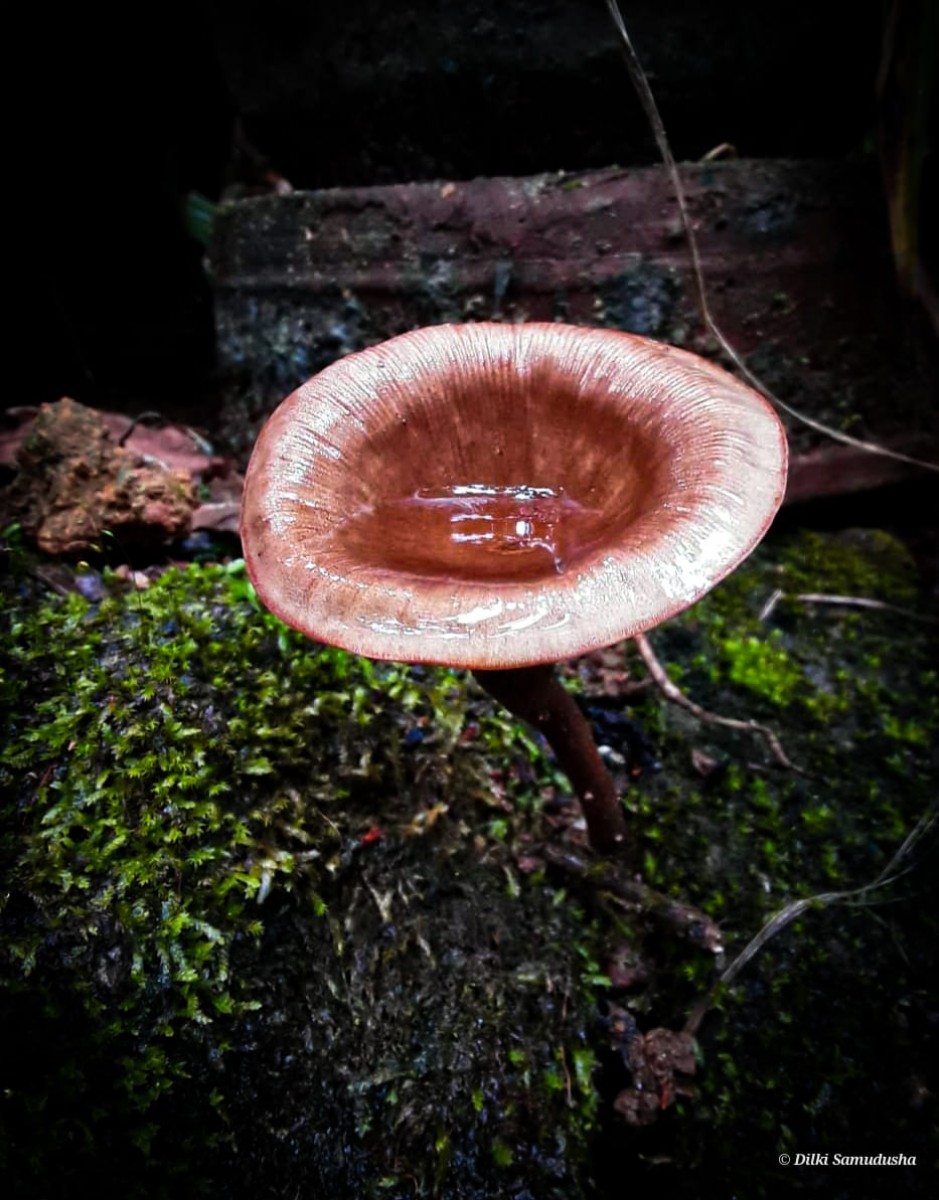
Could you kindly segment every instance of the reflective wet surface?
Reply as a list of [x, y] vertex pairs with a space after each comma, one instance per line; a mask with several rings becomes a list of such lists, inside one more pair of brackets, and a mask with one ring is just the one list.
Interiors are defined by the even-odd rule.
[[560, 574], [599, 539], [602, 524], [600, 510], [578, 500], [563, 488], [520, 483], [511, 486], [471, 482], [418, 489], [407, 495], [363, 506], [337, 529], [335, 536], [345, 553], [378, 567], [439, 577], [516, 581]]
[[673, 348], [624, 334], [561, 325], [481, 323], [416, 330], [336, 362], [285, 401], [264, 427], [249, 468], [241, 531], [251, 578], [268, 608], [313, 637], [371, 657], [415, 660], [498, 670], [566, 658], [650, 627], [697, 599], [758, 541], [782, 495], [786, 450], [779, 421], [761, 398], [715, 366]]

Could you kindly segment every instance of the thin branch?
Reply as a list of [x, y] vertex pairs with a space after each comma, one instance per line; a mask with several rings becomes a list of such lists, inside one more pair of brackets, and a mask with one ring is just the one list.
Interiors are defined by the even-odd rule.
[[669, 677], [644, 634], [638, 634], [633, 638], [642, 659], [653, 680], [667, 700], [684, 708], [703, 722], [741, 731], [754, 733], [763, 738], [777, 762], [783, 767], [801, 774], [806, 773], [791, 761], [785, 752], [777, 735], [771, 728], [751, 719], [747, 720], [725, 717], [707, 710], [684, 694]]
[[863, 441], [828, 426], [794, 408], [777, 396], [750, 369], [717, 325], [711, 312], [706, 293], [702, 263], [696, 237], [688, 211], [684, 189], [663, 123], [645, 73], [627, 31], [616, 0], [606, 0], [608, 10], [622, 41], [627, 68], [647, 118], [652, 128], [659, 151], [668, 171], [676, 198], [683, 230], [690, 250], [696, 300], [705, 328], [718, 343], [748, 383], [762, 394], [778, 409], [812, 429], [839, 442], [935, 472], [939, 472], [939, 464], [909, 456], [872, 442]]
[[786, 594], [782, 589], [776, 588], [772, 592], [758, 615], [758, 621], [762, 622], [768, 620], [771, 615], [774, 611], [780, 600], [784, 598]]
[[767, 620], [781, 600], [787, 599], [803, 603], [853, 607], [890, 612], [915, 620], [931, 624], [939, 624], [939, 619], [927, 614], [908, 609], [883, 601], [872, 598], [818, 593], [787, 593], [780, 589], [775, 589], [759, 613], [759, 621]]
[[935, 824], [939, 815], [935, 809], [923, 815], [879, 874], [872, 882], [854, 889], [821, 893], [791, 902], [770, 916], [761, 929], [724, 970], [711, 990], [692, 1009], [685, 1027], [685, 1032], [694, 1035], [704, 1017], [713, 1004], [716, 993], [721, 987], [731, 984], [741, 972], [768, 943], [797, 918], [810, 909], [826, 907], [837, 904], [854, 904], [869, 900], [872, 893], [889, 886], [912, 869], [912, 864], [901, 866], [917, 845]]

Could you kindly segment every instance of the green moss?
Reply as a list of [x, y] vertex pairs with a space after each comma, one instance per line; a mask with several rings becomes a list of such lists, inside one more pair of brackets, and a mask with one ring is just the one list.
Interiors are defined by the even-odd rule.
[[[889, 907], [811, 911], [763, 950], [702, 1025], [697, 1095], [681, 1099], [653, 1132], [629, 1132], [610, 1119], [609, 1100], [627, 1080], [600, 1015], [619, 1005], [642, 1027], [677, 1027], [715, 980], [715, 956], [620, 902], [600, 871], [565, 875], [536, 857], [548, 825], [540, 807], [568, 789], [538, 743], [453, 672], [371, 664], [304, 641], [261, 610], [239, 566], [171, 571], [140, 593], [112, 584], [94, 605], [74, 595], [41, 597], [19, 582], [5, 606], [0, 688], [9, 726], [0, 751], [0, 861], [6, 877], [0, 1004], [11, 1042], [2, 1111], [9, 1135], [0, 1155], [7, 1176], [74, 1193], [96, 1178], [103, 1160], [124, 1196], [209, 1192], [243, 1195], [415, 1196], [588, 1195], [597, 1137], [617, 1166], [603, 1195], [618, 1195], [627, 1168], [639, 1195], [687, 1190], [665, 1161], [710, 1171], [720, 1194], [769, 1195], [765, 1164], [783, 1149], [830, 1149], [886, 1137], [922, 1148], [931, 1104], [909, 1106], [919, 1055], [932, 1044], [924, 980], [935, 960], [936, 920], [917, 875], [905, 876]], [[939, 719], [934, 639], [899, 614], [808, 604], [791, 598], [802, 592], [861, 595], [915, 607], [915, 575], [902, 547], [880, 534], [770, 544], [691, 611], [651, 635], [658, 653], [694, 700], [727, 715], [770, 723], [805, 774], [782, 771], [758, 737], [706, 724], [648, 692], [632, 710], [665, 767], [631, 776], [627, 795], [648, 883], [720, 920], [731, 955], [787, 900], [870, 882], [936, 796]], [[614, 988], [608, 953], [623, 942], [651, 969], [645, 986]], [[776, 588], [786, 593], [765, 621], [759, 614]], [[875, 1081], [876, 1113], [857, 1105]]]
[[726, 675], [729, 682], [741, 686], [779, 706], [786, 706], [804, 681], [803, 673], [781, 646], [779, 633], [775, 632], [767, 638], [730, 636], [715, 639], [720, 663], [726, 664]]
[[[757, 736], [705, 724], [649, 693], [635, 714], [657, 733], [657, 753], [665, 770], [640, 776], [631, 791], [649, 881], [699, 905], [723, 924], [730, 957], [786, 902], [829, 890], [858, 888], [876, 879], [919, 819], [933, 810], [939, 790], [939, 695], [934, 668], [937, 646], [934, 629], [895, 612], [797, 601], [799, 593], [866, 597], [913, 609], [919, 605], [915, 569], [903, 547], [883, 533], [813, 534], [762, 547], [744, 567], [690, 611], [651, 636], [660, 658], [687, 663], [680, 686], [704, 707], [741, 720], [756, 719], [773, 727], [803, 775], [782, 770]], [[703, 1067], [696, 1101], [682, 1106], [687, 1123], [677, 1130], [668, 1152], [749, 1195], [775, 1195], [766, 1167], [782, 1149], [830, 1151], [836, 1142], [860, 1153], [875, 1141], [914, 1145], [926, 1159], [932, 1118], [908, 1106], [925, 1046], [934, 1041], [924, 1000], [925, 980], [934, 969], [939, 920], [928, 895], [928, 863], [918, 854], [901, 882], [854, 908], [815, 910], [767, 944], [702, 1028]], [[767, 619], [759, 619], [763, 607], [777, 588], [785, 594]], [[711, 765], [704, 780], [693, 765], [692, 747]], [[676, 991], [672, 985], [655, 999], [660, 1006]], [[918, 1049], [910, 1051], [910, 1028], [917, 1028]], [[865, 1104], [873, 1085], [880, 1099]]]
[[[582, 936], [577, 911], [515, 876], [504, 848], [534, 816], [532, 781], [549, 788], [555, 774], [530, 736], [480, 702], [452, 672], [373, 664], [305, 641], [261, 609], [240, 565], [169, 571], [143, 591], [112, 585], [94, 605], [75, 594], [13, 598], [6, 608], [0, 686], [10, 725], [0, 755], [0, 851], [6, 882], [0, 997], [5, 1026], [29, 1035], [12, 1057], [2, 1112], [14, 1135], [0, 1150], [11, 1178], [81, 1182], [106, 1156], [126, 1195], [141, 1194], [140, 1176], [167, 1178], [170, 1191], [244, 1187], [297, 1173], [330, 1195], [475, 1195], [492, 1168], [517, 1164], [550, 1195], [578, 1195], [574, 1166], [584, 1156], [594, 1095], [571, 1107], [566, 1092], [548, 1107], [535, 1081], [568, 1041], [577, 1049], [592, 991], [577, 986], [568, 948]], [[302, 1124], [314, 1122], [310, 1154], [279, 1140], [286, 1104]], [[492, 762], [499, 762], [506, 794], [525, 794], [523, 803], [494, 809]], [[477, 939], [479, 921], [492, 930], [498, 955]], [[346, 1148], [341, 1162], [330, 1148], [340, 1135]], [[390, 1110], [396, 1137], [383, 1139]]]
[[[296, 641], [258, 609], [243, 578], [222, 570], [169, 572], [147, 591], [108, 598], [95, 608], [76, 594], [47, 601], [34, 614], [11, 613], [3, 687], [13, 721], [0, 760], [3, 784], [17, 795], [20, 829], [3, 846], [16, 880], [28, 880], [33, 916], [5, 946], [26, 973], [34, 967], [50, 925], [74, 939], [76, 956], [104, 938], [132, 989], [145, 990], [155, 975], [165, 987], [151, 1019], [171, 1028], [179, 1018], [205, 1020], [212, 1008], [229, 1007], [227, 952], [236, 933], [256, 937], [257, 900], [276, 881], [317, 880], [324, 854], [304, 855], [309, 842], [337, 841], [324, 812], [301, 800], [291, 783], [325, 753], [347, 709], [356, 710], [355, 686], [372, 684], [368, 667], [354, 672], [336, 652], [300, 656]], [[281, 777], [274, 796], [259, 782], [272, 774], [276, 760]], [[324, 783], [320, 799], [329, 804], [333, 789]], [[46, 693], [34, 703], [38, 679]]]
[[510, 1167], [514, 1161], [514, 1157], [510, 1148], [500, 1139], [496, 1139], [492, 1148], [492, 1154], [493, 1160], [497, 1167], [504, 1168]]

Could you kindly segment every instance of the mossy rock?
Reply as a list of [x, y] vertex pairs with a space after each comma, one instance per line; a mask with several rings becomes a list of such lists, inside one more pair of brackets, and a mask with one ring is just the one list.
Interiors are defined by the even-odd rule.
[[[263, 612], [238, 565], [169, 571], [144, 591], [86, 586], [94, 597], [38, 595], [28, 580], [8, 580], [2, 651], [8, 730], [0, 755], [3, 872], [3, 1172], [16, 1196], [72, 1195], [82, 1185], [119, 1195], [503, 1198], [771, 1194], [785, 1187], [848, 1196], [841, 1178], [776, 1167], [779, 1153], [917, 1153], [920, 1172], [885, 1173], [910, 1195], [924, 1178], [934, 1120], [935, 1007], [925, 986], [936, 962], [936, 905], [926, 901], [925, 851], [914, 851], [903, 878], [849, 905], [810, 910], [761, 950], [702, 1023], [696, 1095], [679, 1099], [653, 1127], [629, 1130], [612, 1113], [613, 1096], [630, 1081], [609, 1017], [624, 1010], [639, 1028], [678, 1027], [717, 979], [715, 956], [623, 910], [591, 870], [570, 876], [538, 859], [541, 839], [577, 840], [561, 783], [541, 748], [453, 672], [374, 665], [304, 641]], [[758, 737], [701, 723], [648, 692], [631, 710], [664, 767], [623, 776], [647, 882], [719, 919], [731, 955], [786, 901], [874, 881], [936, 796], [937, 693], [931, 627], [896, 612], [792, 600], [803, 592], [861, 596], [916, 607], [916, 578], [901, 546], [880, 534], [805, 537], [766, 547], [700, 605], [652, 636], [671, 673], [700, 704], [773, 725], [803, 775], [780, 770]], [[618, 702], [585, 670], [584, 700], [609, 744]], [[609, 956], [629, 942], [649, 967], [643, 982], [610, 981]], [[759, 616], [774, 588], [784, 592], [767, 620]], [[877, 1173], [866, 1171], [864, 1195], [877, 1195]]]
[[5, 794], [2, 853], [10, 889], [4, 914], [3, 1027], [8, 1033], [5, 1169], [25, 1194], [90, 1185], [127, 1196], [222, 1190], [230, 1195], [406, 1196], [519, 1194], [531, 1185], [543, 1196], [578, 1196], [596, 1100], [586, 1028], [591, 1013], [589, 927], [549, 889], [523, 886], [505, 841], [514, 807], [493, 797], [489, 755], [544, 763], [537, 748], [507, 722], [481, 711], [468, 741], [463, 683], [454, 674], [378, 666], [307, 642], [262, 611], [239, 567], [170, 571], [145, 591], [109, 591], [94, 605], [78, 595], [11, 599], [6, 616], [4, 690], [11, 723], [1, 765]]
[[[932, 879], [936, 845], [929, 831], [910, 853], [889, 866], [908, 835], [935, 814], [939, 785], [939, 688], [937, 626], [922, 602], [915, 566], [901, 543], [877, 531], [851, 531], [839, 535], [807, 534], [764, 544], [747, 564], [689, 612], [649, 637], [671, 678], [702, 706], [731, 717], [771, 726], [801, 773], [782, 770], [761, 736], [708, 724], [653, 694], [632, 707], [632, 715], [653, 737], [661, 771], [645, 772], [627, 793], [641, 840], [644, 875], [648, 882], [699, 906], [722, 925], [729, 962], [767, 922], [794, 900], [847, 892], [842, 902], [818, 901], [770, 940], [719, 998], [698, 1032], [702, 1065], [696, 1097], [681, 1100], [660, 1126], [613, 1145], [615, 1155], [634, 1155], [634, 1195], [771, 1196], [799, 1191], [827, 1196], [927, 1195], [936, 1160], [936, 1033], [937, 906]], [[793, 1166], [797, 1154], [916, 1155], [917, 1168], [876, 1169]], [[851, 600], [883, 602], [886, 608], [860, 607]], [[890, 884], [858, 892], [886, 874]], [[776, 592], [782, 592], [768, 616], [761, 616]], [[777, 1160], [782, 1153], [794, 1160], [785, 1170]], [[662, 994], [648, 998], [654, 1015]]]

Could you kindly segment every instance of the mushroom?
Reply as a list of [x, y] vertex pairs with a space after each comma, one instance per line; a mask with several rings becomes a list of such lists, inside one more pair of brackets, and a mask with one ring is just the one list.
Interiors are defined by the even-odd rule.
[[593, 848], [610, 853], [627, 839], [623, 809], [579, 707], [554, 675], [553, 664], [645, 631], [693, 603], [740, 563], [763, 537], [784, 495], [787, 453], [784, 430], [761, 396], [713, 364], [673, 347], [616, 331], [551, 324], [476, 324], [418, 329], [339, 360], [297, 389], [270, 417], [255, 446], [246, 477], [241, 529], [247, 570], [263, 603], [284, 621], [313, 638], [364, 656], [470, 668], [490, 695], [543, 733], [578, 793]]

